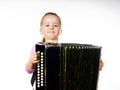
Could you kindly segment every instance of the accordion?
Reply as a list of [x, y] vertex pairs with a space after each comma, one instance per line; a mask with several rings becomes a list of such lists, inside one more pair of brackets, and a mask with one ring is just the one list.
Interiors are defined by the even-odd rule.
[[97, 86], [99, 71], [99, 63], [100, 59], [101, 47], [99, 46], [91, 45], [87, 44], [69, 43], [59, 43], [55, 44], [49, 43], [38, 43], [40, 44], [36, 44], [36, 53], [37, 51], [40, 55], [40, 62], [36, 64], [36, 79], [35, 90], [97, 90]]

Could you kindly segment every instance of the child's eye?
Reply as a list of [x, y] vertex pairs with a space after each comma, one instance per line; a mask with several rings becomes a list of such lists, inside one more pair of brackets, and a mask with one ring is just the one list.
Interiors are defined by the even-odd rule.
[[46, 24], [45, 26], [48, 27], [50, 25]]
[[58, 27], [58, 25], [53, 25], [56, 27]]

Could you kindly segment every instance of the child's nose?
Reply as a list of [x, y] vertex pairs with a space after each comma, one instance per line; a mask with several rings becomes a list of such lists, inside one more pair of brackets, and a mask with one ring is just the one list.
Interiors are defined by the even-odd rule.
[[50, 30], [53, 30], [55, 28], [52, 26], [50, 26]]

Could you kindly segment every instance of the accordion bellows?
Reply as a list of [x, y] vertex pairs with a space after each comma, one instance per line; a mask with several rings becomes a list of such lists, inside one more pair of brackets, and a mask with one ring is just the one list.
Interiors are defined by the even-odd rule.
[[85, 44], [69, 43], [59, 43], [55, 44], [47, 43], [39, 43], [41, 44], [36, 44], [36, 52], [39, 52], [40, 56], [40, 61], [36, 66], [36, 90], [97, 90], [97, 86], [99, 70], [99, 64], [101, 49], [101, 47], [92, 45]]

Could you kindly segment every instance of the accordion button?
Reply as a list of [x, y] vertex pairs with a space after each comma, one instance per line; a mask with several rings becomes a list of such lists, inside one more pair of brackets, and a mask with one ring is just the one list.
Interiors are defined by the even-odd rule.
[[41, 64], [41, 67], [43, 67], [43, 64]]
[[43, 61], [41, 61], [41, 64], [43, 64]]
[[43, 72], [43, 70], [40, 71]]
[[39, 78], [37, 81], [38, 82], [40, 82]]
[[40, 85], [37, 85], [37, 87], [40, 87]]
[[38, 55], [40, 52], [41, 51], [37, 51]]
[[43, 78], [40, 79], [43, 80]]
[[37, 79], [40, 79], [40, 77], [37, 77]]
[[41, 52], [41, 55], [43, 55], [43, 52]]
[[37, 73], [40, 73], [40, 71], [37, 71]]
[[43, 67], [40, 68], [43, 69]]
[[44, 81], [41, 81], [41, 85], [43, 82]]
[[40, 76], [39, 72], [37, 75], [38, 76]]
[[40, 77], [43, 78], [43, 76]]
[[37, 68], [38, 72], [40, 69], [41, 68]]
[[43, 86], [43, 83], [41, 83], [41, 86]]

